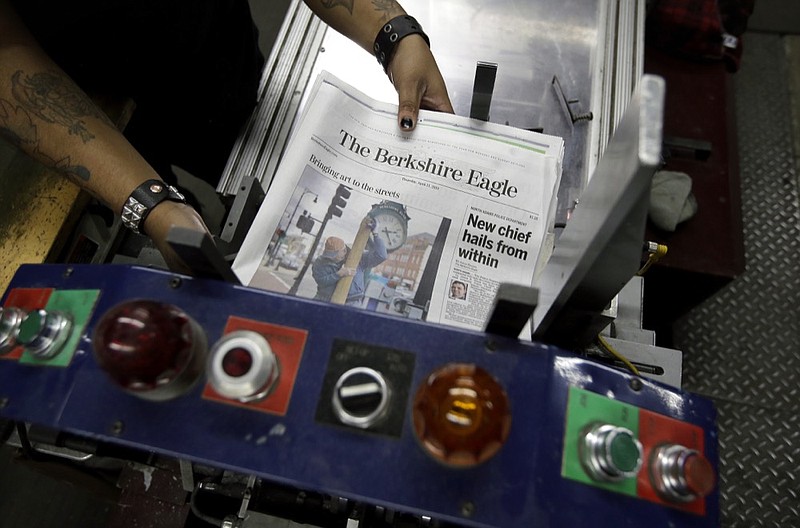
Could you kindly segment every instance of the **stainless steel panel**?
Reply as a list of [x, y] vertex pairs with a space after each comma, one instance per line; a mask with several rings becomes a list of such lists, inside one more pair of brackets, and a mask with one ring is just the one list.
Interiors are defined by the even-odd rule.
[[253, 176], [261, 182], [264, 189], [268, 187], [281, 156], [303, 92], [308, 83], [311, 68], [326, 28], [300, 0], [293, 0], [287, 11], [286, 17], [265, 65], [260, 84], [257, 105], [232, 150], [217, 189], [221, 193], [235, 196], [244, 177]]
[[[522, 128], [538, 128], [565, 139], [564, 171], [556, 220], [564, 223], [596, 164], [641, 73], [644, 0], [538, 0], [525, 2], [509, 0], [404, 0], [403, 7], [423, 24], [446, 82], [457, 115], [469, 115], [475, 71], [479, 61], [496, 63], [498, 68], [489, 121]], [[289, 9], [284, 34], [279, 37], [266, 72], [265, 98], [254, 118], [233, 153], [219, 190], [232, 194], [242, 176], [253, 174], [267, 189], [294, 121], [301, 114], [307, 93], [305, 89], [321, 70], [328, 70], [374, 98], [396, 103], [396, 92], [373, 56], [334, 31], [327, 31], [310, 23], [307, 8], [298, 0]], [[576, 113], [592, 112], [594, 120], [573, 123], [563, 111], [552, 80], [556, 76]], [[280, 47], [282, 40], [297, 40], [301, 34], [301, 45]], [[299, 105], [295, 96], [303, 94]]]

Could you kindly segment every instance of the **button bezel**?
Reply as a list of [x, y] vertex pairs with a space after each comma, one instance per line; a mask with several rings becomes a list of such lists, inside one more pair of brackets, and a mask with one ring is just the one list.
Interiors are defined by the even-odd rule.
[[59, 353], [69, 338], [73, 326], [71, 317], [67, 313], [56, 311], [49, 312], [40, 308], [28, 313], [20, 325], [20, 329], [31, 317], [39, 317], [38, 331], [29, 339], [20, 339], [20, 342], [28, 352], [36, 358], [42, 360], [51, 359]]
[[[277, 357], [266, 339], [259, 333], [249, 330], [241, 330], [227, 334], [214, 344], [210, 352], [208, 367], [208, 375], [210, 383], [216, 392], [223, 396], [245, 403], [261, 400], [267, 397], [275, 387], [280, 376], [280, 364]], [[225, 372], [223, 364], [226, 355], [236, 349], [242, 349], [250, 353], [252, 364], [249, 370], [241, 376], [232, 376]]]
[[12, 307], [0, 307], [0, 356], [7, 354], [21, 344], [17, 340], [20, 326], [26, 315], [26, 312], [18, 308]]
[[[388, 408], [391, 395], [389, 386], [382, 374], [374, 369], [366, 367], [356, 367], [348, 370], [341, 375], [337, 381], [333, 391], [332, 402], [334, 412], [339, 420], [344, 424], [362, 429], [366, 429], [377, 423], [386, 413]], [[341, 399], [341, 391], [347, 381], [358, 375], [364, 375], [374, 380], [378, 387], [380, 399], [375, 409], [371, 412], [362, 416], [353, 414], [346, 410]]]
[[655, 449], [651, 456], [651, 479], [654, 487], [663, 498], [671, 501], [684, 503], [694, 501], [702, 496], [692, 492], [686, 477], [685, 468], [690, 457], [696, 456], [701, 457], [703, 456], [699, 451], [677, 444], [661, 446]]
[[[581, 460], [587, 473], [596, 480], [606, 482], [619, 482], [625, 479], [636, 477], [643, 464], [643, 450], [642, 445], [630, 429], [609, 424], [594, 424], [585, 432], [581, 446]], [[625, 471], [615, 466], [612, 461], [611, 447], [615, 438], [620, 435], [629, 436], [636, 446], [639, 454], [634, 470]]]

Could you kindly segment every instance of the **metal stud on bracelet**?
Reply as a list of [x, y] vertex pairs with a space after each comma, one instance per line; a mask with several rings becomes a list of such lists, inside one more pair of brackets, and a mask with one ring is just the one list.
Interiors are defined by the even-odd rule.
[[421, 26], [415, 18], [408, 15], [401, 15], [392, 19], [382, 27], [375, 39], [373, 48], [376, 58], [386, 72], [395, 51], [396, 46], [404, 37], [414, 34], [420, 34], [430, 47], [430, 42], [429, 38], [423, 31]]
[[168, 185], [164, 182], [156, 179], [152, 179], [144, 182], [135, 189], [128, 198], [122, 208], [121, 217], [123, 225], [136, 233], [141, 233], [140, 229], [145, 220], [150, 213], [157, 205], [166, 200], [182, 203], [186, 203], [185, 197], [174, 186]]

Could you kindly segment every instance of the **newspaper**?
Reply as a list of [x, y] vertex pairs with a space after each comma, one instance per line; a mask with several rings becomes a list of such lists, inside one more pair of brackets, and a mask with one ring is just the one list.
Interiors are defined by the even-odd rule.
[[374, 101], [326, 71], [318, 79], [261, 207], [232, 266], [243, 285], [359, 307], [367, 310], [471, 329], [483, 329], [500, 282], [531, 285], [552, 225], [563, 156], [563, 139], [449, 114], [421, 111], [416, 130], [404, 134], [396, 125], [397, 105]]

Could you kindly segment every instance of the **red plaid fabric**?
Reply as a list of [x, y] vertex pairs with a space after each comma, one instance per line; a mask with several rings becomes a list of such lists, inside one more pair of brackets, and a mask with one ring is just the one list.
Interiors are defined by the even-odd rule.
[[746, 31], [748, 19], [752, 15], [755, 4], [755, 0], [719, 0], [719, 4], [723, 28], [730, 34], [739, 37]]
[[648, 42], [667, 50], [702, 59], [721, 59], [723, 52], [723, 36], [722, 21], [717, 0], [662, 0], [656, 4], [648, 15], [647, 36]]
[[745, 31], [748, 17], [752, 14], [755, 0], [658, 0], [649, 10], [647, 20], [647, 38], [648, 44], [691, 58], [707, 60], [717, 60], [724, 59], [729, 70], [734, 72], [738, 69], [741, 52], [741, 38], [733, 47], [725, 46], [725, 34], [740, 37]]

